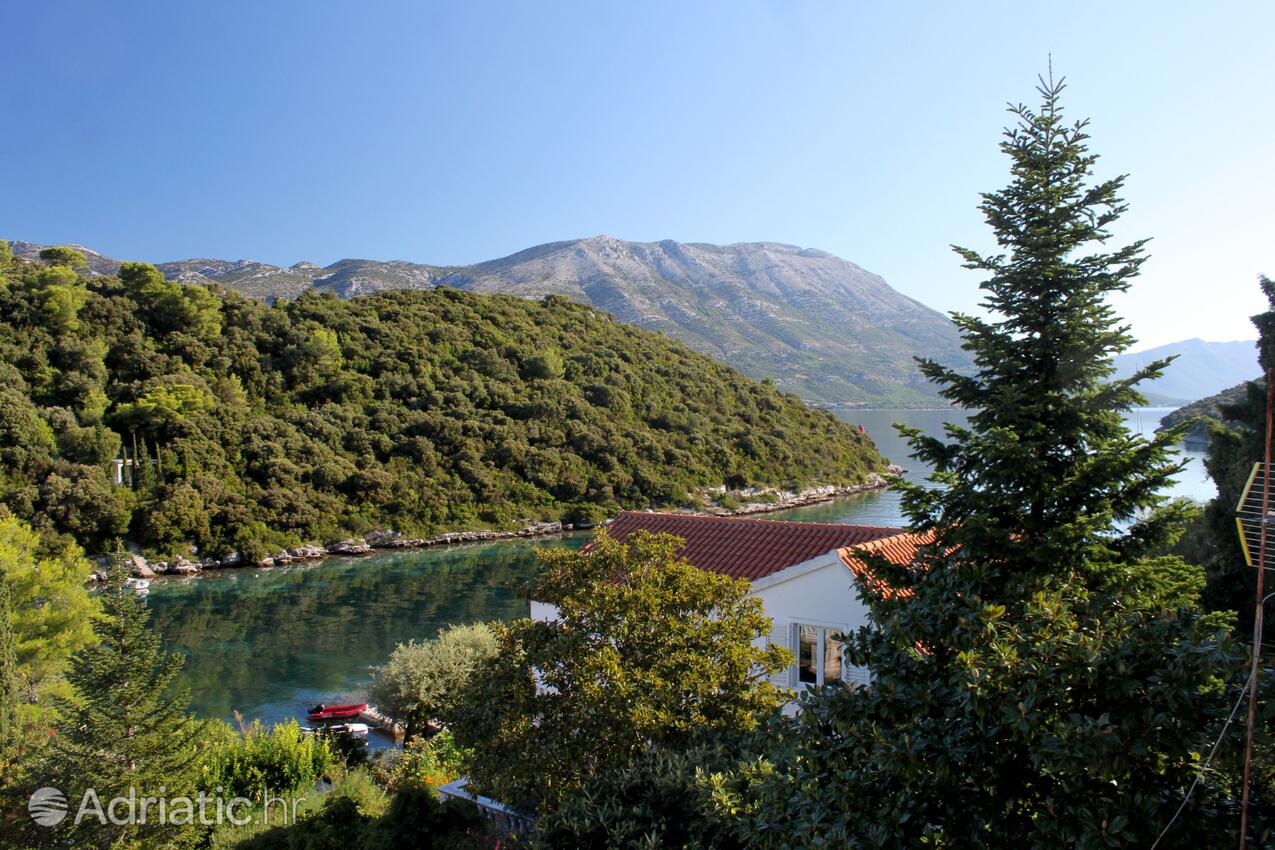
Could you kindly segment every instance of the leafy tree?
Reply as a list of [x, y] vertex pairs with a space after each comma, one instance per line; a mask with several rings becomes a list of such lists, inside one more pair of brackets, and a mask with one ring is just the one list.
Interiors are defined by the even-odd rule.
[[[798, 745], [752, 824], [757, 841], [800, 846], [1087, 848], [1150, 846], [1198, 774], [1200, 756], [1220, 733], [1240, 683], [1240, 657], [1215, 618], [1201, 617], [1181, 561], [1153, 556], [1171, 540], [1181, 512], [1157, 513], [1158, 492], [1178, 468], [1171, 451], [1176, 432], [1143, 439], [1123, 428], [1120, 413], [1143, 401], [1134, 386], [1165, 366], [1154, 363], [1129, 380], [1111, 380], [1111, 358], [1132, 343], [1105, 298], [1126, 288], [1142, 261], [1142, 242], [1107, 250], [1108, 229], [1122, 213], [1121, 178], [1092, 183], [1085, 122], [1066, 123], [1058, 103], [1063, 85], [1041, 83], [1042, 108], [1013, 107], [1017, 122], [1001, 146], [1012, 162], [1009, 188], [983, 196], [982, 209], [1002, 252], [991, 256], [957, 248], [967, 266], [985, 272], [986, 318], [955, 316], [977, 368], [966, 376], [926, 361], [921, 367], [952, 403], [975, 411], [967, 427], [948, 426], [947, 441], [908, 431], [914, 455], [934, 467], [935, 490], [904, 484], [904, 505], [915, 531], [933, 536], [907, 567], [873, 561], [879, 582], [859, 586], [871, 623], [850, 640], [850, 661], [872, 668], [871, 689], [828, 688], [806, 702], [794, 738]], [[1220, 791], [1207, 781], [1162, 846], [1220, 846], [1229, 841], [1218, 819], [1202, 817], [1196, 807]]]
[[[70, 246], [51, 246], [40, 249], [39, 256], [49, 267], [63, 267], [75, 270], [79, 270], [88, 268], [88, 262], [83, 252]], [[7, 242], [4, 248], [8, 249]]]
[[606, 850], [645, 850], [652, 847], [709, 850], [735, 850], [748, 846], [735, 829], [740, 813], [734, 806], [744, 795], [752, 778], [750, 764], [743, 764], [738, 744], [706, 746], [685, 753], [655, 749], [642, 753], [631, 763], [601, 771], [577, 792], [569, 795], [558, 809], [538, 818], [530, 845], [537, 850], [568, 848]]
[[51, 327], [63, 334], [76, 330], [79, 326], [78, 314], [88, 300], [89, 292], [80, 282], [74, 270], [64, 265], [54, 265], [40, 271], [37, 280], [40, 307]]
[[409, 741], [427, 728], [429, 723], [445, 715], [475, 672], [492, 661], [498, 650], [496, 638], [490, 627], [483, 624], [450, 627], [431, 640], [401, 644], [392, 652], [387, 662], [375, 670], [368, 698], [385, 714], [405, 729], [405, 736]]
[[39, 557], [40, 537], [16, 517], [0, 517], [0, 576], [10, 597], [16, 676], [21, 702], [37, 714], [48, 714], [47, 698], [59, 688], [68, 660], [73, 653], [89, 645], [92, 639], [91, 618], [97, 607], [85, 589], [90, 567], [78, 551], [68, 550], [49, 557]]
[[[71, 801], [80, 801], [91, 788], [104, 805], [115, 797], [127, 797], [131, 787], [138, 796], [193, 796], [198, 784], [204, 726], [187, 713], [188, 696], [173, 684], [183, 665], [182, 655], [164, 653], [160, 637], [149, 630], [147, 605], [127, 586], [126, 557], [118, 555], [103, 597], [104, 615], [92, 623], [97, 644], [76, 653], [67, 676], [75, 694], [59, 703], [64, 719], [52, 744], [48, 770]], [[150, 822], [118, 825], [89, 816], [76, 825], [69, 819], [56, 829], [48, 829], [46, 841], [62, 847], [69, 838], [76, 846], [166, 848], [179, 844], [190, 831], [180, 824]]]
[[0, 240], [0, 266], [7, 266], [12, 262], [13, 256], [11, 246], [7, 240]]
[[761, 649], [753, 642], [769, 634], [770, 623], [746, 581], [700, 570], [676, 556], [682, 541], [672, 536], [639, 533], [620, 544], [602, 533], [587, 552], [548, 549], [539, 553], [545, 570], [536, 583], [535, 598], [558, 607], [557, 619], [546, 621], [521, 620], [498, 628], [499, 653], [466, 690], [449, 720], [458, 742], [472, 753], [468, 776], [503, 800], [520, 805], [536, 803], [549, 810], [600, 771], [622, 766], [650, 747], [687, 749], [709, 734], [749, 729], [784, 701], [785, 695], [764, 678], [792, 660], [788, 651], [771, 645]]

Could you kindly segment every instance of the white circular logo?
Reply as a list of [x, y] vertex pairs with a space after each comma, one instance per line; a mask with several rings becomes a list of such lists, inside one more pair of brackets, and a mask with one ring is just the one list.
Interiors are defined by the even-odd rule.
[[31, 796], [28, 803], [28, 810], [35, 823], [41, 826], [52, 827], [61, 823], [68, 814], [68, 806], [64, 794], [58, 789], [50, 787], [42, 787], [34, 792]]

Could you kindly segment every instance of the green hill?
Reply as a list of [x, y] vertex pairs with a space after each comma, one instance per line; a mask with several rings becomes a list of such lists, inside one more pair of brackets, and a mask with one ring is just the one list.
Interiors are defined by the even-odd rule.
[[[1184, 438], [1188, 444], [1207, 447], [1209, 440], [1209, 421], [1224, 423], [1228, 420], [1225, 414], [1226, 408], [1239, 404], [1247, 394], [1249, 382], [1245, 382], [1178, 408], [1160, 419], [1160, 429], [1176, 426], [1187, 421], [1192, 423]], [[1264, 379], [1253, 383], [1264, 387]]]
[[[622, 322], [662, 332], [757, 379], [771, 378], [779, 388], [823, 404], [869, 407], [944, 407], [948, 404], [919, 372], [914, 358], [920, 354], [958, 368], [970, 365], [954, 325], [947, 317], [895, 291], [879, 276], [827, 252], [768, 242], [716, 245], [665, 241], [645, 243], [598, 236], [539, 245], [502, 258], [467, 266], [438, 266], [399, 261], [345, 259], [323, 267], [305, 261], [284, 268], [252, 260], [189, 259], [156, 264], [168, 279], [193, 284], [216, 283], [262, 300], [293, 299], [310, 290], [351, 297], [392, 289], [429, 289], [439, 285], [488, 294], [511, 294], [535, 300], [559, 294], [613, 314]], [[91, 271], [113, 275], [120, 262], [84, 248]], [[35, 259], [44, 245], [14, 241], [14, 254]]]
[[[145, 264], [127, 264], [115, 275], [78, 276], [67, 267], [13, 259], [0, 266], [0, 413], [0, 502], [44, 531], [69, 536], [97, 552], [120, 536], [162, 553], [177, 553], [193, 543], [204, 554], [317, 541], [386, 526], [414, 534], [598, 516], [615, 508], [677, 504], [696, 488], [726, 483], [794, 486], [860, 482], [885, 464], [867, 437], [832, 417], [661, 335], [618, 323], [606, 314], [556, 295], [539, 301], [446, 289], [384, 292], [346, 300], [311, 292], [274, 307], [214, 285], [178, 285]], [[133, 486], [111, 483], [115, 458], [136, 461]]]

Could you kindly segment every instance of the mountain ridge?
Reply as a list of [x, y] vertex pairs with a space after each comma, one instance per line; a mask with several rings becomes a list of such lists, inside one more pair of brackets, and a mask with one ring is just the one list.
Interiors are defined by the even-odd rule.
[[1170, 356], [1177, 356], [1159, 379], [1143, 387], [1142, 392], [1152, 404], [1186, 404], [1217, 394], [1237, 385], [1260, 377], [1255, 340], [1222, 341], [1216, 342], [1192, 338], [1119, 355], [1114, 359], [1117, 378], [1125, 378], [1155, 360]]
[[[828, 252], [779, 242], [743, 242], [726, 245], [668, 240], [639, 243], [602, 235], [535, 245], [504, 257], [467, 265], [432, 265], [399, 260], [342, 259], [322, 267], [303, 261], [284, 267], [251, 260], [192, 259], [155, 263], [167, 278], [186, 283], [217, 283], [260, 300], [293, 299], [306, 291], [330, 292], [344, 298], [393, 289], [425, 289], [442, 286], [487, 293], [502, 292], [535, 299], [558, 294], [612, 313], [621, 321], [665, 333], [758, 379], [766, 378], [814, 403], [854, 406], [946, 406], [933, 387], [920, 375], [913, 358], [921, 354], [958, 366], [967, 364], [955, 327], [944, 315], [892, 289], [883, 278]], [[92, 271], [109, 275], [119, 262], [86, 248]], [[28, 258], [38, 255], [40, 244], [14, 241], [14, 254]]]

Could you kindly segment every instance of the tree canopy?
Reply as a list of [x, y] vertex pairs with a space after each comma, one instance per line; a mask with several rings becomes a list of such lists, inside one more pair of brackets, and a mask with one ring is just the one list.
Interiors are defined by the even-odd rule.
[[471, 752], [466, 775], [501, 799], [517, 805], [535, 804], [547, 811], [603, 771], [622, 767], [640, 753], [655, 748], [677, 751], [694, 747], [710, 735], [751, 729], [788, 696], [765, 678], [791, 661], [788, 650], [753, 642], [770, 634], [770, 621], [747, 581], [701, 570], [678, 557], [679, 538], [638, 532], [620, 543], [600, 533], [589, 551], [543, 550], [544, 572], [535, 585], [534, 598], [557, 607], [556, 618], [547, 621], [526, 619], [495, 627], [500, 651], [475, 672], [449, 719], [458, 743]]
[[453, 626], [444, 630], [435, 638], [417, 643], [413, 641], [396, 647], [385, 664], [376, 669], [369, 690], [369, 698], [380, 712], [404, 728], [405, 738], [409, 740], [448, 713], [476, 670], [492, 661], [498, 650], [498, 644], [490, 626], [480, 623], [466, 626]]
[[[0, 272], [0, 397], [0, 501], [51, 541], [72, 539], [95, 553], [124, 537], [160, 554], [186, 553], [189, 544], [214, 557], [236, 549], [262, 557], [268, 547], [334, 539], [380, 527], [421, 535], [480, 527], [510, 528], [535, 520], [596, 520], [619, 507], [670, 505], [687, 500], [697, 488], [734, 483], [793, 487], [858, 483], [885, 464], [867, 437], [840, 421], [656, 334], [621, 325], [605, 314], [558, 297], [539, 302], [446, 289], [389, 292], [347, 300], [312, 293], [286, 304], [266, 305], [220, 288], [176, 283], [144, 263], [124, 263], [117, 276], [77, 274], [72, 263], [46, 266], [10, 257]], [[122, 486], [113, 483], [115, 459], [125, 461]]]

